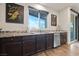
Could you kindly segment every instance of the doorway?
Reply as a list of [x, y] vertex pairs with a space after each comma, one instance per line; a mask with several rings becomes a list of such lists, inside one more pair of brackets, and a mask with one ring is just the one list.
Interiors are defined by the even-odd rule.
[[72, 43], [78, 41], [78, 14], [73, 12], [71, 12], [71, 16], [70, 29], [70, 39], [71, 37], [70, 42]]

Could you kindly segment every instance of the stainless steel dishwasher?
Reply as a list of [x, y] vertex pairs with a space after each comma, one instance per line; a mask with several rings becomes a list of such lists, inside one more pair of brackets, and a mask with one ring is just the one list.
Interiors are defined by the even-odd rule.
[[60, 33], [54, 33], [54, 48], [60, 46]]

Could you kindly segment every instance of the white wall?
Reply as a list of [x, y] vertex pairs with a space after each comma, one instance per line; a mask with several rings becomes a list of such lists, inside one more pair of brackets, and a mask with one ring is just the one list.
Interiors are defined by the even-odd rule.
[[51, 30], [56, 30], [56, 28], [57, 26], [51, 26], [51, 14], [57, 15], [57, 25], [59, 24], [59, 13], [58, 12], [53, 10], [49, 10], [48, 21], [48, 28], [46, 29]]
[[69, 10], [68, 9], [70, 8], [66, 8], [66, 9], [60, 11], [59, 14], [59, 21], [60, 19], [59, 23], [61, 27], [62, 30], [67, 30], [65, 31], [69, 30], [68, 23], [69, 25], [69, 18], [70, 20], [68, 13], [69, 15]]
[[59, 14], [59, 23], [61, 27], [61, 30], [65, 30], [67, 33], [68, 34], [67, 37], [68, 45], [70, 42], [70, 9], [72, 8], [69, 7], [67, 8], [66, 8], [60, 11]]
[[[28, 13], [29, 15], [28, 10], [28, 5], [30, 4], [20, 4], [18, 5], [23, 5], [24, 7], [24, 24], [20, 24], [12, 23], [6, 23], [5, 19], [6, 21], [6, 11], [5, 7], [6, 9], [5, 4], [0, 4], [0, 26], [3, 30], [7, 31], [5, 30], [10, 31], [22, 31], [27, 30], [28, 22], [28, 15], [29, 17]], [[50, 17], [51, 13], [58, 15], [59, 14], [55, 11], [49, 9], [43, 6], [42, 5], [42, 9], [43, 9], [49, 12], [47, 19], [47, 23], [48, 21], [47, 26], [47, 30], [55, 30], [56, 28], [56, 26], [51, 26], [51, 15]], [[31, 6], [33, 6], [32, 4]], [[58, 23], [58, 22], [57, 21], [57, 23]]]

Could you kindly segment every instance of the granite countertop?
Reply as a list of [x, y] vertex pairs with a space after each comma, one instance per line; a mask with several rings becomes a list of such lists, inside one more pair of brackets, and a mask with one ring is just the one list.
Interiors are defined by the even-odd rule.
[[57, 33], [66, 32], [64, 31], [51, 31], [49, 32], [36, 32], [26, 33], [28, 32], [24, 33], [0, 33], [0, 38], [7, 37], [11, 37], [18, 36], [22, 36], [33, 35], [46, 34], [53, 33]]

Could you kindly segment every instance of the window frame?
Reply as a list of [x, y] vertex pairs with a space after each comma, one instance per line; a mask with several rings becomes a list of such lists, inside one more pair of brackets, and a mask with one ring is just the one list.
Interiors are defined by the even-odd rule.
[[[38, 10], [30, 6], [29, 5], [28, 10], [33, 9], [36, 11], [37, 11], [38, 15], [37, 14], [37, 19], [39, 22], [39, 30], [45, 30], [47, 27], [47, 19], [48, 11], [45, 16], [45, 14], [44, 15], [46, 19], [42, 19], [45, 20], [45, 26], [44, 24], [45, 28], [43, 29], [41, 29], [40, 25], [41, 23], [40, 22], [42, 18], [41, 17], [43, 16], [40, 15], [42, 11], [43, 12], [45, 13], [46, 11], [44, 11]], [[29, 10], [29, 17], [31, 15]], [[32, 14], [32, 16], [33, 16], [33, 15]]]

